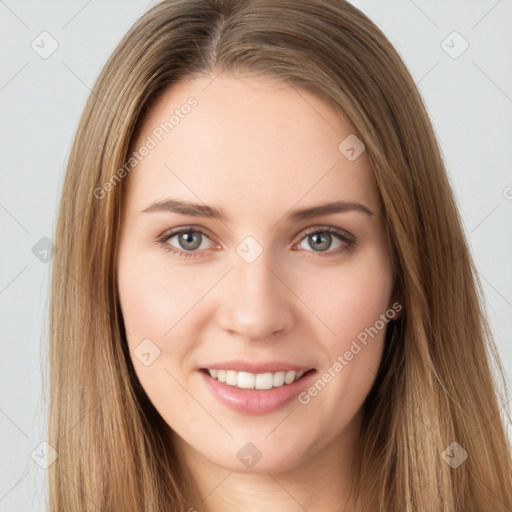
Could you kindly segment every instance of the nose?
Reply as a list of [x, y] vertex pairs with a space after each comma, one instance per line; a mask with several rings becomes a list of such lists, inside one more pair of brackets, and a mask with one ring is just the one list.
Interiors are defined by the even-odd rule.
[[264, 251], [255, 261], [249, 263], [235, 255], [233, 262], [233, 268], [226, 277], [225, 281], [218, 292], [219, 308], [217, 312], [220, 326], [224, 331], [242, 338], [255, 341], [264, 340], [274, 334], [283, 333], [291, 329], [296, 319], [296, 300], [294, 295], [287, 284], [285, 272], [272, 262], [268, 252]]

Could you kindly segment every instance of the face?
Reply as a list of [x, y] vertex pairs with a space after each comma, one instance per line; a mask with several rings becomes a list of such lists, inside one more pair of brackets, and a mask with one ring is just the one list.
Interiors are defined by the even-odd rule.
[[[366, 155], [351, 136], [352, 129], [329, 104], [315, 96], [269, 78], [235, 78], [222, 75], [215, 79], [205, 77], [178, 83], [162, 95], [143, 123], [133, 149], [150, 148], [121, 185], [125, 188], [117, 264], [118, 290], [132, 361], [143, 388], [184, 451], [235, 472], [287, 471], [342, 443], [353, 442], [358, 431], [363, 403], [373, 384], [380, 363], [388, 320], [395, 312], [392, 297], [393, 279], [385, 227], [375, 182]], [[337, 202], [340, 207], [306, 212], [318, 206]]]

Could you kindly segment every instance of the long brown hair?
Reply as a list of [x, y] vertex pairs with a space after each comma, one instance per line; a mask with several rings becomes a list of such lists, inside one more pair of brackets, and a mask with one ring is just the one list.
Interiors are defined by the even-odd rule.
[[[512, 469], [510, 444], [505, 433], [498, 382], [506, 388], [498, 355], [483, 309], [483, 296], [431, 123], [415, 83], [395, 49], [372, 21], [345, 0], [168, 0], [155, 5], [129, 30], [105, 65], [86, 104], [71, 151], [61, 199], [55, 238], [57, 247], [53, 265], [50, 322], [50, 390], [49, 441], [59, 456], [49, 469], [50, 511], [187, 511], [193, 505], [185, 498], [194, 494], [194, 486], [179, 463], [169, 441], [169, 429], [142, 389], [130, 360], [116, 286], [116, 253], [123, 185], [134, 138], [146, 112], [164, 90], [181, 80], [205, 74], [214, 78], [220, 73], [239, 75], [254, 73], [278, 78], [299, 89], [307, 90], [330, 102], [365, 145], [382, 199], [403, 313], [388, 331], [382, 363], [375, 384], [366, 400], [361, 459], [360, 496], [366, 510], [424, 512], [512, 511]], [[468, 458], [455, 469], [447, 461], [462, 447]]]

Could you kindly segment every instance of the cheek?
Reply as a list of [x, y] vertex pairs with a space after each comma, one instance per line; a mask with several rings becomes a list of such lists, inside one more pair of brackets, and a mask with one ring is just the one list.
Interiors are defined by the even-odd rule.
[[183, 269], [172, 267], [165, 257], [147, 259], [143, 255], [126, 257], [121, 253], [118, 270], [118, 289], [122, 312], [127, 330], [135, 334], [161, 339], [173, 329], [176, 324], [190, 312], [194, 305], [204, 294], [204, 288], [198, 280], [191, 279], [191, 272], [183, 272]]
[[297, 283], [301, 284], [296, 293], [304, 298], [311, 311], [318, 319], [316, 323], [319, 327], [316, 332], [322, 335], [318, 338], [330, 353], [342, 351], [347, 349], [351, 341], [368, 328], [372, 327], [391, 306], [390, 302], [393, 282], [391, 268], [388, 259], [380, 252], [376, 252], [367, 258], [356, 260], [340, 266], [321, 270], [309, 278], [297, 277]]
[[373, 384], [379, 368], [383, 352], [386, 330], [395, 312], [391, 307], [392, 273], [388, 259], [382, 256], [383, 252], [375, 252], [375, 257], [358, 261], [352, 265], [341, 266], [338, 270], [317, 274], [311, 282], [304, 282], [301, 294], [308, 297], [307, 303], [314, 305], [313, 312], [321, 322], [317, 322], [316, 337], [325, 356], [318, 371], [319, 382], [308, 390], [299, 403], [312, 405], [317, 416], [333, 422], [333, 428], [337, 427], [359, 409]]
[[137, 254], [135, 250], [120, 247], [118, 265], [118, 290], [121, 309], [127, 333], [127, 341], [133, 366], [143, 388], [163, 417], [171, 410], [191, 411], [189, 415], [197, 414], [193, 402], [187, 393], [183, 393], [178, 382], [182, 380], [176, 368], [187, 357], [197, 338], [187, 327], [193, 306], [205, 292], [190, 280], [190, 275], [171, 266], [165, 257], [148, 257], [142, 250]]

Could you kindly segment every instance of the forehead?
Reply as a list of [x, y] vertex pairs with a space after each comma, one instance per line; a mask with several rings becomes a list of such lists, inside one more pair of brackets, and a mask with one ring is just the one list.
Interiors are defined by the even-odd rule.
[[174, 84], [159, 97], [146, 117], [132, 146], [132, 152], [146, 146], [153, 146], [129, 175], [128, 197], [141, 208], [149, 202], [169, 195], [197, 202], [198, 198], [207, 204], [223, 202], [227, 211], [231, 200], [236, 207], [254, 210], [259, 205], [291, 206], [299, 201], [312, 202], [344, 199], [364, 202], [377, 211], [378, 197], [375, 181], [365, 152], [351, 161], [343, 151], [348, 141], [354, 137], [352, 128], [333, 107], [317, 96], [273, 78], [261, 77], [236, 78], [222, 75], [215, 77], [204, 76]]

